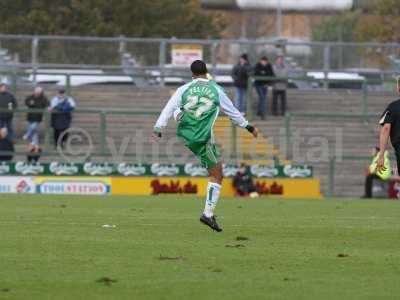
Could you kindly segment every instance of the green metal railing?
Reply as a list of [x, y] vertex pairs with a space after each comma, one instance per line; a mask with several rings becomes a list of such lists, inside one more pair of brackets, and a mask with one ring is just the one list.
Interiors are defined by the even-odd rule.
[[365, 122], [371, 119], [375, 119], [379, 116], [377, 114], [369, 113], [354, 114], [348, 113], [326, 113], [318, 112], [298, 113], [294, 113], [286, 112], [284, 117], [285, 119], [285, 128], [286, 144], [289, 148], [292, 144], [291, 137], [292, 139], [292, 134], [291, 124], [293, 119], [297, 117], [304, 118], [314, 119], [321, 118], [325, 119], [328, 118], [330, 119], [345, 118], [357, 119], [363, 122]]
[[32, 84], [36, 84], [36, 77], [40, 75], [47, 76], [54, 76], [55, 78], [64, 77], [65, 87], [66, 92], [71, 95], [73, 93], [71, 77], [81, 76], [79, 77], [122, 77], [132, 77], [132, 85], [135, 85], [134, 79], [146, 79], [157, 78], [161, 76], [151, 76], [153, 75], [143, 73], [139, 74], [127, 74], [120, 71], [115, 73], [109, 72], [90, 73], [78, 72], [71, 73], [65, 72], [66, 73], [47, 72], [39, 71], [31, 70], [33, 71], [16, 70], [11, 71], [0, 71], [0, 76], [8, 77], [10, 81], [10, 89], [12, 93], [16, 94], [18, 90], [18, 78], [27, 78], [32, 75]]
[[[288, 113], [288, 111], [285, 115], [285, 133], [287, 149], [291, 149], [292, 145], [292, 128], [291, 126], [292, 120], [298, 117], [303, 118], [315, 119], [320, 118], [326, 119], [327, 118], [331, 119], [346, 118], [356, 119], [360, 121], [360, 122], [364, 122], [370, 119], [377, 119], [379, 115], [368, 113], [355, 114], [335, 113], [323, 113], [319, 112], [311, 113]], [[335, 185], [336, 164], [339, 159], [334, 155], [329, 157], [328, 167], [329, 169], [328, 176], [327, 189], [326, 187], [328, 197], [331, 197], [335, 195], [334, 189]], [[361, 156], [348, 155], [344, 155], [340, 157], [341, 160], [371, 160], [371, 157]], [[291, 153], [292, 152], [288, 151], [288, 155], [291, 160]]]
[[[112, 115], [145, 116], [153, 116], [155, 117], [160, 113], [155, 111], [116, 110], [108, 109], [96, 110], [98, 109], [78, 109], [73, 112], [73, 114], [96, 114], [99, 116], [100, 120], [98, 128], [98, 133], [100, 138], [98, 146], [99, 151], [95, 151], [90, 155], [93, 157], [99, 157], [106, 158], [111, 155], [106, 143], [107, 131], [108, 126], [107, 117]], [[21, 108], [12, 110], [0, 109], [0, 113], [5, 112], [12, 112], [18, 114], [30, 112], [38, 112], [43, 113], [44, 117], [43, 124], [44, 138], [43, 151], [41, 154], [44, 156], [56, 156], [60, 154], [52, 148], [51, 141], [51, 129], [50, 124], [51, 114], [57, 112], [50, 112], [46, 110], [28, 109]], [[335, 156], [330, 156], [328, 164], [328, 180], [326, 184], [326, 190], [329, 197], [335, 196], [335, 185], [336, 167], [338, 160], [342, 161], [351, 160], [361, 160], [366, 161], [371, 159], [370, 157], [345, 155], [339, 158]], [[365, 116], [361, 114], [355, 115], [350, 114], [296, 113], [287, 113], [285, 117], [285, 128], [286, 126], [285, 138], [289, 146], [291, 143], [291, 124], [290, 126], [291, 119], [298, 117], [323, 117], [336, 118], [341, 117], [350, 118], [357, 118], [361, 121], [363, 121]], [[237, 142], [236, 138], [237, 134], [237, 129], [235, 126], [231, 126], [232, 134], [231, 144], [232, 150], [231, 154], [233, 158], [237, 153]], [[9, 153], [4, 151], [0, 151], [1, 155], [9, 154], [26, 155], [26, 152], [21, 152]], [[126, 157], [135, 157], [138, 153], [125, 153]], [[375, 115], [367, 114], [367, 117], [376, 117]], [[150, 159], [151, 155], [146, 155], [143, 156]], [[166, 155], [161, 154], [160, 157], [166, 157]]]
[[[115, 72], [87, 73], [83, 72], [71, 73], [66, 72], [64, 73], [46, 72], [33, 70], [29, 71], [20, 70], [14, 69], [16, 70], [0, 71], [0, 76], [5, 76], [9, 77], [10, 83], [10, 91], [15, 94], [18, 89], [18, 78], [27, 78], [28, 76], [32, 76], [32, 83], [35, 84], [36, 76], [43, 75], [59, 77], [65, 77], [65, 88], [67, 93], [71, 95], [73, 91], [71, 82], [71, 78], [75, 76], [88, 77], [107, 77], [111, 76], [116, 77], [131, 77], [133, 85], [135, 79], [145, 79], [158, 78], [167, 76], [166, 74], [162, 74], [155, 76], [145, 73], [126, 74], [121, 70]], [[361, 105], [360, 109], [364, 115], [368, 114], [368, 85], [370, 82], [365, 79], [360, 80], [356, 79], [352, 80], [334, 79], [324, 78], [320, 79], [316, 79], [312, 77], [289, 77], [285, 78], [252, 76], [248, 80], [246, 96], [247, 94], [247, 116], [249, 120], [253, 120], [254, 115], [253, 106], [255, 102], [253, 96], [253, 92], [254, 82], [257, 80], [266, 80], [272, 83], [279, 81], [292, 81], [322, 83], [326, 89], [330, 83], [351, 83], [360, 85], [361, 97], [360, 101]], [[188, 74], [186, 78], [182, 73], [182, 79], [191, 79]]]
[[[121, 110], [117, 109], [77, 109], [72, 112], [73, 115], [80, 114], [94, 114], [99, 116], [98, 130], [99, 142], [97, 145], [99, 150], [91, 153], [91, 156], [98, 157], [106, 157], [111, 155], [111, 153], [107, 146], [107, 136], [108, 124], [107, 117], [116, 115], [125, 116], [151, 116], [155, 118], [161, 113], [158, 111], [153, 111], [133, 110], [125, 109]], [[13, 109], [0, 109], [0, 113], [13, 113], [15, 119], [15, 115], [30, 113], [43, 113], [43, 123], [42, 130], [44, 138], [44, 141], [41, 145], [42, 150], [41, 155], [45, 156], [58, 155], [58, 153], [51, 144], [51, 134], [52, 130], [51, 123], [51, 114], [58, 114], [61, 112], [39, 109], [17, 108]], [[232, 150], [230, 154], [231, 159], [237, 157], [237, 128], [231, 123], [226, 133], [230, 132], [232, 138], [230, 141]], [[12, 154], [19, 155], [26, 155], [26, 152], [17, 151], [12, 153], [4, 151], [0, 151], [0, 155], [8, 155]], [[126, 153], [126, 156], [135, 156], [137, 153]], [[149, 132], [151, 132], [152, 128], [148, 128]], [[160, 157], [165, 157], [162, 155], [161, 153]]]
[[[285, 141], [289, 150], [292, 143], [292, 121], [296, 118], [327, 118], [331, 119], [336, 118], [347, 118], [358, 119], [362, 123], [378, 116], [374, 114], [368, 113], [368, 82], [365, 80], [359, 80], [347, 81], [344, 82], [354, 82], [360, 85], [361, 89], [360, 102], [360, 106], [361, 113], [355, 114], [311, 112], [303, 113], [287, 112], [285, 115]], [[107, 157], [111, 155], [106, 142], [108, 125], [107, 121], [107, 117], [113, 115], [126, 115], [131, 116], [146, 115], [156, 117], [160, 111], [119, 110], [111, 109], [81, 109], [77, 108], [72, 114], [95, 114], [99, 116], [98, 132], [99, 136], [98, 150], [92, 153], [92, 156]], [[321, 79], [319, 80], [312, 78], [283, 78], [257, 77], [249, 77], [247, 92], [248, 100], [248, 118], [253, 120], [253, 88], [255, 80], [268, 80], [272, 82], [279, 80], [286, 80], [305, 81], [322, 82], [325, 87], [327, 82], [342, 82], [342, 80]], [[51, 116], [51, 112], [39, 110], [34, 110], [19, 108], [12, 111], [18, 114], [30, 112], [43, 112], [44, 116], [43, 125], [44, 139], [42, 155], [58, 155], [51, 145], [51, 128], [50, 124]], [[79, 73], [69, 74], [61, 74], [37, 72], [36, 74], [60, 76], [65, 76], [66, 89], [69, 94], [73, 92], [71, 85], [71, 76], [130, 76], [125, 74], [106, 73], [98, 74]], [[327, 196], [335, 196], [335, 166], [338, 159], [334, 156], [329, 158], [329, 173], [327, 185]], [[15, 93], [17, 90], [17, 78], [29, 75], [27, 72], [12, 72], [0, 73], [9, 75], [11, 79], [11, 91]], [[237, 138], [237, 128], [232, 125], [231, 130], [232, 137], [231, 144], [231, 156], [236, 157], [238, 151]], [[351, 159], [366, 160], [371, 158], [367, 157], [343, 156], [344, 160]], [[126, 157], [133, 157], [137, 153], [126, 153]], [[16, 155], [26, 155], [26, 152], [17, 152]], [[0, 110], [0, 112], [6, 111], [10, 110]]]
[[[106, 145], [107, 129], [107, 116], [114, 115], [126, 115], [133, 116], [138, 115], [142, 116], [144, 115], [155, 116], [159, 114], [159, 112], [153, 111], [140, 111], [132, 110], [100, 109], [77, 109], [72, 112], [72, 114], [95, 114], [99, 116], [100, 121], [98, 125], [98, 132], [100, 139], [100, 152], [94, 152], [92, 156], [107, 156], [111, 154], [107, 149]], [[8, 109], [0, 109], [0, 113], [11, 113], [15, 114], [26, 113], [43, 113], [43, 128], [44, 142], [42, 145], [43, 150], [42, 155], [55, 155], [58, 153], [55, 151], [50, 151], [51, 147], [50, 142], [51, 130], [51, 114], [60, 114], [61, 112], [38, 109], [17, 108], [12, 110]], [[26, 153], [16, 152], [13, 154], [22, 155]], [[5, 152], [1, 152], [1, 154], [5, 154]]]

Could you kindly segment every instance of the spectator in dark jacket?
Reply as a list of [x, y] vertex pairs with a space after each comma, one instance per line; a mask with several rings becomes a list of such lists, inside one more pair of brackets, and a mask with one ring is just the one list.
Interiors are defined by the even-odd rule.
[[[38, 134], [39, 125], [42, 121], [43, 117], [43, 113], [39, 112], [29, 112], [27, 115], [28, 126], [27, 131], [23, 138], [30, 140], [32, 146], [39, 148], [39, 132]], [[39, 87], [36, 87], [33, 94], [29, 96], [25, 99], [25, 104], [29, 109], [33, 109], [38, 110], [47, 108], [49, 106], [49, 102], [47, 98], [44, 93], [43, 88]]]
[[[0, 124], [0, 128], [7, 128], [7, 135], [8, 139], [12, 139], [13, 137], [13, 129], [12, 124], [13, 114], [12, 110], [16, 108], [17, 108], [17, 102], [15, 98], [12, 94], [8, 92], [6, 84], [2, 83], [1, 85], [0, 83], [0, 111]], [[4, 111], [5, 110], [10, 110], [10, 112]]]
[[76, 105], [74, 100], [72, 97], [65, 95], [65, 89], [60, 89], [55, 97], [51, 100], [51, 104], [50, 109], [53, 112], [51, 121], [54, 132], [54, 142], [56, 147], [64, 147], [65, 142], [68, 138], [68, 133], [67, 131], [70, 127], [72, 119], [72, 113]]
[[[14, 147], [13, 142], [9, 137], [8, 129], [5, 127], [1, 128], [0, 129], [0, 161], [8, 161], [12, 160], [14, 151]], [[4, 152], [6, 153], [1, 153]]]
[[235, 189], [237, 194], [240, 196], [251, 196], [252, 198], [257, 197], [258, 197], [258, 194], [254, 185], [251, 174], [247, 171], [247, 167], [245, 164], [241, 164], [240, 168], [236, 175], [234, 176], [233, 181], [233, 185]]
[[247, 54], [243, 54], [240, 58], [238, 64], [235, 65], [232, 70], [232, 76], [236, 90], [235, 103], [236, 108], [244, 115], [246, 111], [246, 92], [248, 80], [251, 70], [251, 66], [248, 60]]
[[[261, 119], [265, 119], [266, 110], [267, 104], [268, 89], [268, 85], [272, 81], [263, 79], [261, 80], [256, 80], [254, 84], [259, 98], [257, 114]], [[263, 56], [260, 60], [255, 66], [254, 75], [264, 77], [274, 77], [274, 72], [272, 67], [267, 57]]]

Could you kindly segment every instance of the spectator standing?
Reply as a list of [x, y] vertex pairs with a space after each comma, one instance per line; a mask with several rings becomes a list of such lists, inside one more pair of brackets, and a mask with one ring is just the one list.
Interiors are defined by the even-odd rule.
[[236, 108], [244, 115], [246, 111], [246, 93], [248, 80], [251, 70], [251, 66], [249, 62], [247, 54], [240, 55], [239, 62], [232, 68], [232, 76], [234, 83], [235, 91], [236, 89], [235, 104]]
[[[271, 80], [261, 79], [263, 80], [256, 80], [254, 84], [259, 98], [258, 105], [257, 114], [261, 119], [265, 120], [267, 102], [268, 90], [268, 86], [271, 82]], [[267, 57], [263, 56], [260, 60], [255, 66], [254, 75], [264, 77], [274, 77], [274, 73], [273, 68], [270, 63]]]
[[[7, 85], [5, 83], [1, 83], [0, 86], [0, 111], [0, 124], [0, 128], [7, 128], [7, 138], [12, 140], [13, 136], [13, 125], [12, 127], [13, 114], [12, 110], [16, 108], [17, 108], [17, 102], [14, 96], [9, 92], [8, 91]], [[5, 110], [9, 110], [11, 112], [3, 111]]]
[[[28, 112], [27, 116], [28, 126], [27, 131], [23, 138], [25, 139], [29, 139], [32, 147], [35, 148], [39, 148], [39, 132], [38, 134], [39, 125], [42, 121], [43, 117], [43, 112]], [[32, 95], [28, 96], [25, 100], [25, 104], [29, 109], [33, 109], [38, 110], [47, 108], [49, 106], [49, 102], [47, 98], [44, 93], [43, 87], [36, 87]]]
[[72, 119], [72, 113], [76, 106], [75, 102], [73, 98], [65, 94], [65, 89], [60, 89], [55, 97], [52, 98], [50, 108], [52, 112], [51, 124], [54, 130], [54, 142], [55, 146], [63, 148], [65, 143], [68, 138], [68, 133], [66, 132], [70, 127]]
[[[4, 128], [0, 128], [0, 161], [8, 161], [12, 160], [14, 151], [14, 147], [12, 139], [9, 137], [9, 133], [7, 127], [2, 127]], [[7, 153], [2, 153], [2, 152], [6, 152]]]
[[[273, 68], [276, 77], [281, 79], [275, 81], [273, 93], [272, 112], [274, 116], [280, 115], [284, 115], [286, 111], [287, 107], [286, 102], [286, 92], [288, 83], [287, 79], [288, 75], [288, 70], [284, 62], [284, 58], [280, 55], [276, 60]], [[278, 112], [278, 98], [280, 101], [280, 112]]]

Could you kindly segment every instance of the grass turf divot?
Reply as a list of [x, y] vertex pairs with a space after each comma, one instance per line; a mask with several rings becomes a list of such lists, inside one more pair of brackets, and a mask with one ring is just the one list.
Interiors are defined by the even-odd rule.
[[107, 286], [111, 286], [110, 285], [117, 282], [117, 280], [109, 278], [110, 277], [102, 277], [96, 280], [97, 283], [101, 283]]
[[183, 260], [186, 259], [182, 256], [172, 257], [168, 256], [164, 256], [160, 255], [158, 258], [158, 260]]
[[242, 236], [237, 236], [236, 239], [238, 241], [246, 241], [251, 240], [249, 238]]

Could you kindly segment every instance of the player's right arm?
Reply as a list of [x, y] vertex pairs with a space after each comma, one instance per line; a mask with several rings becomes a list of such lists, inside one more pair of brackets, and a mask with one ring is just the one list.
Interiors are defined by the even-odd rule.
[[181, 102], [182, 95], [184, 90], [184, 86], [179, 88], [176, 91], [171, 97], [162, 111], [153, 129], [153, 137], [160, 138], [161, 138], [162, 134], [162, 129], [166, 127], [169, 120], [173, 115], [176, 110], [179, 110]]
[[247, 129], [254, 137], [258, 137], [258, 129], [250, 124], [233, 104], [232, 102], [225, 93], [222, 89], [218, 88], [219, 97], [220, 103], [220, 105], [225, 113], [231, 120], [234, 124], [240, 127]]

